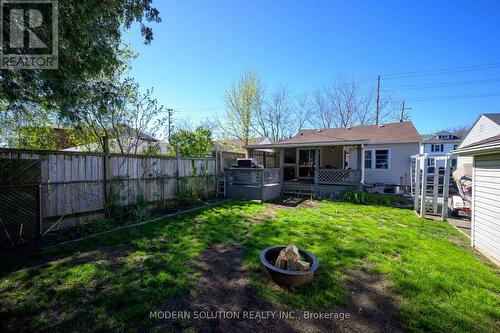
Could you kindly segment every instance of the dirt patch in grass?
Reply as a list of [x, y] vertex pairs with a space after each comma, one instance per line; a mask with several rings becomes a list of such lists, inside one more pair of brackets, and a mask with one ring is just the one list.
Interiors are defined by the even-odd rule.
[[346, 273], [348, 277], [348, 281], [345, 287], [350, 294], [351, 301], [344, 310], [353, 314], [354, 321], [359, 329], [364, 332], [399, 332], [403, 331], [401, 326], [400, 305], [401, 305], [394, 292], [389, 289], [389, 281], [385, 276], [365, 270], [348, 270]]
[[[401, 332], [398, 304], [394, 296], [387, 288], [387, 281], [379, 275], [361, 271], [348, 271], [349, 281], [345, 287], [352, 297], [351, 303], [320, 311], [312, 311], [307, 313], [316, 313], [349, 314], [350, 318], [343, 319], [305, 318], [306, 314], [303, 310], [286, 308], [256, 297], [250, 286], [251, 281], [250, 270], [242, 261], [242, 245], [237, 244], [217, 245], [205, 250], [195, 263], [197, 272], [191, 276], [194, 287], [189, 298], [172, 300], [162, 306], [163, 310], [176, 311], [207, 312], [212, 315], [219, 313], [239, 313], [240, 318], [225, 318], [220, 314], [218, 318], [165, 321], [157, 328], [166, 327], [175, 331], [188, 331], [211, 332], [215, 331], [234, 332], [310, 332], [325, 331], [348, 332]], [[244, 313], [256, 313], [269, 314], [268, 318], [252, 319], [244, 318]], [[274, 283], [269, 276], [262, 271], [266, 285], [270, 288], [281, 288]], [[292, 313], [295, 318], [283, 318], [285, 313]]]

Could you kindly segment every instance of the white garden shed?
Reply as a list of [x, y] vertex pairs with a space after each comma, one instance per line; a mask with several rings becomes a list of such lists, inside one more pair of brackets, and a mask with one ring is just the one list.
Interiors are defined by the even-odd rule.
[[493, 260], [496, 264], [500, 264], [500, 113], [498, 114], [485, 114], [481, 115], [458, 147], [455, 153], [461, 156], [473, 156], [472, 181], [472, 227], [471, 234], [472, 246], [476, 248]]

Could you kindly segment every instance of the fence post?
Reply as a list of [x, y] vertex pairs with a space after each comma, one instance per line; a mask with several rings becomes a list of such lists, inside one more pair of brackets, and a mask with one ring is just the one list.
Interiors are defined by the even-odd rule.
[[103, 190], [104, 208], [106, 217], [109, 217], [109, 212], [108, 205], [109, 207], [108, 192], [108, 186], [107, 179], [108, 181], [109, 163], [109, 140], [108, 136], [103, 136]]
[[265, 173], [265, 169], [261, 169], [261, 200], [262, 204], [264, 200], [264, 189]]
[[42, 201], [42, 183], [38, 184], [38, 223], [39, 225], [37, 239], [40, 239], [42, 234], [43, 234], [43, 215], [42, 208], [43, 210]]
[[205, 160], [205, 176], [204, 174], [206, 189], [206, 199], [208, 199], [209, 195], [209, 162], [208, 160], [209, 159]]
[[218, 155], [219, 155], [217, 150], [215, 150], [215, 154], [214, 173], [215, 191], [215, 196], [217, 199], [218, 195], [218, 190], [219, 192], [218, 185], [219, 178], [218, 167]]
[[176, 192], [175, 196], [179, 195], [178, 194], [179, 188], [179, 161], [180, 163], [179, 157], [179, 153], [178, 146], [175, 147], [176, 151]]
[[448, 154], [445, 160], [445, 171], [443, 183], [443, 198], [442, 217], [442, 221], [446, 221], [448, 217], [448, 206], [449, 188], [450, 180], [451, 156], [449, 155]]
[[423, 169], [422, 174], [421, 193], [422, 192], [420, 204], [420, 217], [424, 218], [426, 215], [426, 208], [427, 182], [427, 155], [425, 154], [422, 160], [422, 165]]

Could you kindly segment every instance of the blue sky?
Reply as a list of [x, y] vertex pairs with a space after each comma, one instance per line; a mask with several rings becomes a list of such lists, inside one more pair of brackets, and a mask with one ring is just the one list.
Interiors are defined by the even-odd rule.
[[[136, 28], [126, 38], [139, 55], [132, 63], [132, 74], [143, 88], [154, 87], [156, 96], [162, 104], [177, 111], [177, 117], [198, 120], [214, 117], [216, 113], [223, 114], [225, 92], [244, 70], [255, 69], [268, 89], [284, 84], [293, 93], [298, 95], [328, 84], [343, 75], [360, 79], [373, 78], [362, 83], [375, 86], [375, 75], [382, 75], [382, 88], [473, 81], [469, 84], [419, 89], [399, 89], [393, 91], [393, 100], [406, 100], [406, 105], [411, 108], [411, 119], [422, 134], [444, 128], [471, 124], [480, 113], [500, 112], [500, 1], [352, 1], [260, 0], [256, 1], [226, 0], [196, 1], [192, 0], [174, 1], [156, 0], [155, 5], [160, 11], [163, 23], [153, 25], [154, 41], [149, 47], [144, 45]], [[461, 67], [459, 72], [437, 75], [426, 75], [389, 79], [395, 73], [446, 69]], [[499, 95], [480, 98], [422, 101], [414, 101], [423, 97], [486, 95]], [[496, 64], [489, 67], [466, 67], [485, 64]]]

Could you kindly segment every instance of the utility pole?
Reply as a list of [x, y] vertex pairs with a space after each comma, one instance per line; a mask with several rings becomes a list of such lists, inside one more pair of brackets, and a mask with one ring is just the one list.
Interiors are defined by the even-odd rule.
[[405, 107], [405, 101], [402, 101], [401, 110], [400, 118], [400, 122], [403, 122], [404, 120], [405, 109], [406, 110], [410, 110], [413, 108], [409, 108]]
[[380, 124], [379, 123], [379, 119], [380, 105], [380, 75], [378, 75], [377, 82], [377, 89], [376, 106], [376, 125]]
[[171, 109], [167, 109], [168, 115], [168, 139], [170, 142], [170, 138], [172, 133], [173, 125], [172, 127], [173, 117], [173, 109], [169, 108]]

